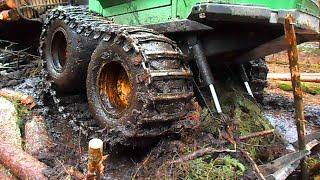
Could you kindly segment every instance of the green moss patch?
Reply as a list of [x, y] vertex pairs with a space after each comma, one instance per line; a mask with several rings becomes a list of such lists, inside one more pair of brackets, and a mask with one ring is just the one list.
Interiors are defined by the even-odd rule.
[[[303, 92], [314, 95], [319, 95], [320, 93], [320, 83], [312, 83], [308, 82], [304, 82], [301, 84]], [[277, 82], [278, 87], [283, 90], [286, 91], [292, 91], [293, 89], [291, 83], [291, 82], [284, 81], [281, 81]]]
[[177, 172], [179, 178], [191, 180], [194, 179], [204, 180], [211, 179], [236, 179], [239, 177], [243, 176], [244, 173], [246, 169], [244, 165], [238, 160], [228, 155], [221, 158], [212, 159], [212, 158], [207, 156], [207, 157], [198, 158], [187, 162], [188, 163], [179, 164], [177, 168], [178, 168]]
[[28, 108], [24, 105], [22, 104], [18, 101], [12, 98], [10, 98], [4, 97], [7, 99], [13, 104], [17, 112], [17, 118], [16, 122], [19, 128], [22, 135], [24, 134], [24, 119], [25, 117], [29, 112]]
[[[224, 87], [220, 87], [219, 92], [225, 92], [221, 97], [220, 95], [220, 100], [224, 114], [223, 118], [217, 114], [215, 114], [213, 119], [209, 113], [208, 108], [203, 108], [202, 114], [203, 128], [205, 132], [212, 133], [215, 137], [219, 137], [222, 131], [227, 131], [226, 128], [231, 129], [234, 137], [246, 135], [256, 132], [273, 129], [273, 127], [267, 119], [263, 115], [262, 109], [258, 103], [251, 97], [244, 93], [241, 87], [235, 86], [229, 84]], [[243, 148], [248, 151], [253, 158], [258, 161], [264, 161], [273, 160], [279, 156], [271, 154], [269, 155], [267, 160], [265, 157], [261, 159], [261, 154], [265, 154], [264, 151], [269, 150], [274, 143], [277, 147], [279, 142], [275, 136], [271, 135], [271, 136], [255, 138], [250, 139], [244, 142], [237, 143]], [[214, 109], [213, 103], [209, 99], [211, 98], [207, 96], [210, 103], [211, 109]], [[265, 149], [261, 147], [269, 147]]]

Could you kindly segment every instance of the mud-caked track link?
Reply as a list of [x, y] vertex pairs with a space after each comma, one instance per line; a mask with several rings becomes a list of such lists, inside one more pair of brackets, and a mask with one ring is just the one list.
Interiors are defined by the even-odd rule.
[[250, 61], [247, 67], [250, 86], [251, 86], [254, 96], [258, 102], [262, 102], [264, 97], [264, 88], [268, 87], [267, 86], [267, 75], [269, 71], [269, 70], [266, 63], [265, 58], [261, 58], [256, 60]]
[[[82, 36], [95, 41], [100, 41], [106, 45], [116, 45], [121, 48], [123, 53], [127, 54], [131, 67], [127, 69], [129, 76], [133, 76], [135, 89], [134, 94], [135, 98], [132, 103], [137, 104], [124, 116], [117, 116], [113, 119], [111, 119], [114, 124], [110, 124], [106, 118], [110, 118], [112, 116], [103, 117], [100, 111], [105, 108], [103, 106], [99, 111], [96, 106], [102, 106], [101, 102], [97, 102], [89, 98], [89, 105], [92, 113], [101, 125], [108, 127], [110, 133], [115, 132], [121, 136], [134, 138], [139, 137], [155, 136], [163, 133], [170, 123], [183, 118], [189, 110], [190, 102], [193, 96], [193, 92], [191, 80], [192, 74], [189, 68], [184, 61], [185, 57], [177, 46], [175, 42], [152, 30], [140, 27], [134, 27], [114, 24], [105, 18], [96, 16], [88, 11], [87, 7], [59, 7], [49, 12], [47, 18], [44, 23], [44, 28], [42, 34], [46, 33], [45, 28], [52, 21], [57, 18], [64, 21], [73, 30]], [[48, 81], [46, 86], [49, 87], [49, 91], [62, 113], [65, 107], [59, 104], [60, 100], [56, 95], [55, 91], [51, 89], [53, 83]], [[106, 59], [113, 52], [105, 52], [100, 54], [94, 53], [101, 59]], [[90, 96], [91, 90], [99, 87], [87, 87]], [[41, 40], [43, 43], [45, 37], [43, 34]], [[100, 112], [100, 116], [96, 116], [98, 111]], [[43, 63], [45, 70], [45, 63]]]

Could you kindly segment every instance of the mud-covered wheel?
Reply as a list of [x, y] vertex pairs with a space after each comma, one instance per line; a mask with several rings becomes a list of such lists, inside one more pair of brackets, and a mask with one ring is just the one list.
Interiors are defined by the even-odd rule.
[[[183, 58], [176, 46], [172, 45], [170, 40], [162, 36], [151, 34], [153, 33], [139, 32], [138, 29], [136, 33], [130, 34], [111, 35], [111, 41], [109, 34], [106, 42], [103, 39], [94, 52], [88, 68], [87, 83], [87, 96], [90, 110], [100, 125], [107, 127], [110, 131], [114, 130], [128, 136], [135, 134], [139, 126], [157, 124], [156, 129], [161, 130], [161, 124], [167, 124], [172, 121], [181, 119], [188, 111], [187, 107], [189, 104], [193, 95], [192, 86], [188, 81], [191, 75], [182, 60]], [[133, 42], [139, 42], [137, 45]]]
[[87, 66], [90, 61], [91, 55], [94, 49], [97, 44], [94, 40], [89, 40], [85, 37], [77, 34], [76, 30], [70, 28], [64, 21], [64, 19], [60, 19], [57, 17], [49, 17], [49, 23], [42, 28], [44, 28], [41, 39], [43, 42], [41, 49], [43, 59], [46, 61], [46, 67], [48, 74], [50, 80], [52, 80], [59, 90], [66, 91], [78, 91], [85, 88], [84, 84], [85, 84]]
[[261, 58], [249, 62], [246, 67], [247, 73], [249, 78], [249, 82], [253, 93], [255, 98], [258, 102], [262, 102], [264, 98], [264, 90], [266, 86], [267, 88], [267, 75], [269, 71], [266, 63], [265, 58]]

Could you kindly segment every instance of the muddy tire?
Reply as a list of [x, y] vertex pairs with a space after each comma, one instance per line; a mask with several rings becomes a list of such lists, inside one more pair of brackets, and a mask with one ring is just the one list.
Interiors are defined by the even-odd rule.
[[189, 71], [188, 67], [182, 62], [184, 57], [173, 42], [163, 36], [149, 32], [145, 29], [139, 30], [135, 30], [129, 27], [127, 33], [124, 29], [116, 33], [108, 34], [97, 47], [92, 56], [87, 77], [87, 94], [90, 110], [99, 124], [105, 127], [110, 131], [120, 132], [123, 136], [136, 138], [139, 127], [155, 125], [156, 129], [161, 129], [161, 124], [167, 124], [173, 121], [181, 119], [188, 112], [187, 107], [190, 103], [193, 95], [192, 85], [189, 82], [192, 75]]
[[45, 67], [48, 73], [48, 80], [52, 80], [57, 87], [61, 91], [78, 91], [85, 88], [85, 84], [86, 74], [87, 68], [90, 61], [91, 55], [99, 41], [92, 40], [88, 40], [87, 37], [82, 36], [76, 32], [76, 30], [71, 28], [65, 23], [64, 18], [60, 18], [53, 15], [49, 15], [46, 23], [43, 28], [43, 32], [41, 38], [42, 42], [41, 46], [42, 58], [44, 59]]
[[256, 100], [261, 103], [263, 101], [264, 97], [264, 88], [268, 87], [267, 86], [267, 77], [268, 71], [269, 71], [266, 63], [265, 58], [261, 58], [256, 60], [251, 61], [247, 64], [247, 68], [246, 68], [249, 79], [249, 82], [253, 93]]

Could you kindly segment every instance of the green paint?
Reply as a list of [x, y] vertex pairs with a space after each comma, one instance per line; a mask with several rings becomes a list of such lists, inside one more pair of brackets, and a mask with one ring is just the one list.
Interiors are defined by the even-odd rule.
[[176, 19], [186, 19], [190, 14], [192, 7], [198, 3], [218, 3], [237, 4], [257, 6], [262, 6], [276, 10], [281, 9], [297, 9], [315, 15], [319, 15], [319, 9], [315, 3], [316, 0], [246, 0], [215, 0], [211, 1], [207, 0], [89, 0], [89, 9], [94, 12], [98, 13], [106, 17], [113, 18], [115, 22], [120, 24], [137, 25], [151, 24], [156, 23], [167, 22]]

